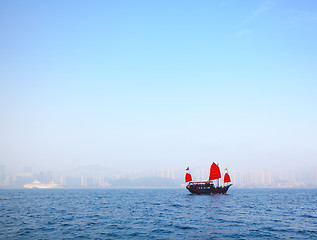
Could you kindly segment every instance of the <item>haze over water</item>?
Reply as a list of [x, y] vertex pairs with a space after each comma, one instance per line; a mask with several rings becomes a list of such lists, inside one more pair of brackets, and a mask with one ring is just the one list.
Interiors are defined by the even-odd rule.
[[0, 2], [0, 52], [0, 164], [9, 169], [21, 169], [25, 166], [31, 166], [37, 170], [64, 170], [91, 164], [103, 165], [112, 169], [143, 169], [201, 167], [207, 168], [214, 160], [231, 169], [316, 168], [317, 142], [316, 45], [316, 34], [317, 14], [316, 1], [246, 1], [242, 3], [234, 1], [155, 1], [96, 1], [92, 2], [78, 1], [5, 1]]

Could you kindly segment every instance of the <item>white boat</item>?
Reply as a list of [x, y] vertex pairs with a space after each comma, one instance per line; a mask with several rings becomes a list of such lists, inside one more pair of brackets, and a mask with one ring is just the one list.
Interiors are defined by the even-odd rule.
[[29, 184], [24, 184], [24, 188], [62, 188], [64, 187], [60, 185], [55, 183], [52, 181], [48, 183], [41, 183], [37, 180], [36, 179], [33, 183]]

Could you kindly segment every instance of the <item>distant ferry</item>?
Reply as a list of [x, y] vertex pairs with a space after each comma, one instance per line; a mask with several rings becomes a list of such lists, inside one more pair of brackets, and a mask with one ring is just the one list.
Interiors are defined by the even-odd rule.
[[36, 179], [33, 183], [29, 184], [25, 184], [24, 187], [25, 188], [62, 188], [64, 187], [58, 184], [56, 184], [52, 181], [48, 183], [41, 183], [37, 180]]
[[[196, 194], [226, 194], [226, 193], [231, 185], [231, 180], [229, 175], [227, 171], [224, 177], [224, 186], [220, 186], [219, 184], [219, 180], [221, 177], [219, 166], [214, 163], [211, 165], [210, 172], [209, 181], [207, 181], [193, 182], [192, 179], [191, 175], [189, 172], [189, 166], [186, 170], [188, 171], [185, 176], [185, 183], [188, 183], [186, 187], [191, 193]], [[213, 180], [217, 180], [217, 186], [214, 185]], [[227, 168], [224, 170], [228, 171]]]

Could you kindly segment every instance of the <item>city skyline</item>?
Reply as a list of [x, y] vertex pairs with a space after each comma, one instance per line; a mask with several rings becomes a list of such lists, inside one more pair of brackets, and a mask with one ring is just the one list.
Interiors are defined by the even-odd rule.
[[[143, 187], [168, 187], [185, 188], [184, 178], [185, 174], [185, 169], [153, 169], [149, 171], [135, 170], [113, 171], [103, 166], [86, 166], [62, 172], [56, 172], [48, 170], [34, 171], [31, 166], [25, 167], [20, 171], [8, 174], [5, 172], [5, 165], [0, 166], [0, 187], [7, 187], [21, 188], [25, 184], [29, 184], [36, 180], [42, 183], [47, 183], [52, 181], [66, 188], [98, 188]], [[229, 170], [229, 174], [231, 178], [234, 188], [317, 188], [317, 168], [313, 169], [307, 169], [304, 171], [295, 171], [291, 169], [281, 169], [265, 170], [261, 169], [255, 170]], [[194, 181], [201, 181], [208, 180], [209, 172], [209, 168], [189, 168]], [[222, 175], [226, 172], [223, 168], [221, 171]], [[220, 184], [223, 185], [223, 180], [221, 177]]]

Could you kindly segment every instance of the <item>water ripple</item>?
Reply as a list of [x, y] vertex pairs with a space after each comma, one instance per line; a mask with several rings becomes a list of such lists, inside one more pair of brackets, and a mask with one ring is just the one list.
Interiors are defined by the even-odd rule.
[[230, 189], [230, 194], [224, 195], [189, 195], [185, 189], [106, 189], [76, 190], [66, 189], [44, 190], [8, 190], [0, 189], [0, 196], [0, 239], [150, 239], [290, 239], [317, 239], [316, 207], [317, 197], [317, 190], [269, 190], [248, 190]]

